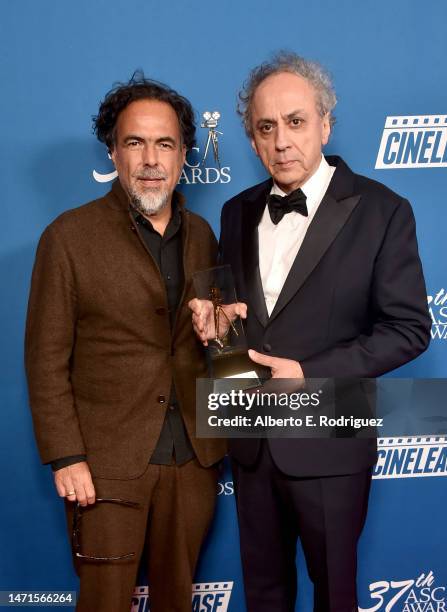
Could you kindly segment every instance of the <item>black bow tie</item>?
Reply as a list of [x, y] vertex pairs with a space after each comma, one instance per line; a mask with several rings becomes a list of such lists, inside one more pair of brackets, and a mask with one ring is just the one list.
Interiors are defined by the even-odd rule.
[[308, 212], [306, 204], [306, 196], [302, 190], [299, 188], [284, 197], [274, 194], [270, 194], [268, 198], [268, 206], [270, 215], [272, 222], [276, 225], [280, 222], [284, 215], [294, 211], [299, 213], [306, 217], [308, 216]]

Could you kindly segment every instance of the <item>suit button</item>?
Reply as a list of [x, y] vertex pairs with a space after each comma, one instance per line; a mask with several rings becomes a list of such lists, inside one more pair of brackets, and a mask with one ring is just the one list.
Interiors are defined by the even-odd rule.
[[160, 395], [159, 394], [157, 402], [162, 404], [166, 402], [166, 397], [164, 395]]
[[175, 410], [175, 405], [170, 405], [169, 408], [172, 412], [173, 411]]
[[162, 307], [159, 307], [155, 309], [156, 314], [162, 316], [166, 314], [166, 308]]
[[269, 343], [265, 343], [264, 345], [263, 343], [263, 350], [266, 352], [270, 352], [272, 349], [271, 345]]

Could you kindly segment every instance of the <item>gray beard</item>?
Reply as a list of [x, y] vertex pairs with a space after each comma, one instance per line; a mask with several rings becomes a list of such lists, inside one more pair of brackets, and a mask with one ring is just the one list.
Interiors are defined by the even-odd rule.
[[167, 206], [169, 199], [169, 193], [166, 191], [160, 191], [162, 192], [146, 193], [141, 195], [134, 193], [130, 193], [130, 200], [133, 208], [143, 215], [153, 215], [159, 212]]

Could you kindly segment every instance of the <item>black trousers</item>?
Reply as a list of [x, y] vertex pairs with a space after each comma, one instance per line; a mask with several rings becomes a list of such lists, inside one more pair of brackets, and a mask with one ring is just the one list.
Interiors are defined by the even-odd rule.
[[301, 540], [309, 574], [314, 586], [314, 612], [357, 612], [356, 574], [357, 568], [357, 543], [365, 522], [371, 478], [371, 470], [348, 475], [312, 478], [293, 477], [282, 473], [276, 466], [271, 456], [267, 439], [263, 440], [256, 464], [252, 467], [245, 467], [233, 460], [233, 472], [238, 513], [242, 562], [247, 608], [248, 612], [295, 612], [297, 582], [295, 561], [297, 538]]

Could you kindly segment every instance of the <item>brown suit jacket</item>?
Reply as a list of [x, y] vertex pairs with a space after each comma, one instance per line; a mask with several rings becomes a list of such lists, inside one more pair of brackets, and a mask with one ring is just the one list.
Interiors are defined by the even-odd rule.
[[26, 331], [25, 354], [30, 400], [37, 442], [44, 463], [66, 456], [86, 454], [93, 476], [122, 479], [133, 478], [143, 473], [158, 440], [165, 416], [173, 376], [183, 418], [198, 460], [204, 466], [209, 466], [223, 457], [226, 448], [222, 441], [195, 438], [195, 379], [207, 375], [204, 352], [193, 331], [188, 302], [194, 295], [192, 273], [215, 265], [217, 246], [212, 230], [204, 219], [184, 209], [180, 194], [185, 285], [172, 333], [170, 327], [165, 286], [157, 266], [144, 244], [130, 214], [128, 198], [117, 180], [106, 196], [59, 216], [44, 232], [39, 243], [33, 272]]

